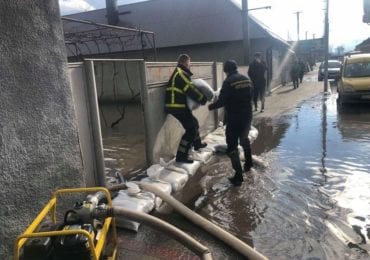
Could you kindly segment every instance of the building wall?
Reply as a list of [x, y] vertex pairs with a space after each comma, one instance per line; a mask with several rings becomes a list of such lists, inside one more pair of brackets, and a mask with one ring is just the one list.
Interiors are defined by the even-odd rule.
[[0, 162], [1, 166], [0, 183], [1, 190], [0, 195], [1, 204], [0, 217], [0, 259], [11, 259], [13, 246], [16, 236], [23, 232], [50, 198], [53, 191], [61, 187], [75, 187], [84, 186], [85, 181], [83, 173], [77, 134], [71, 91], [68, 80], [64, 42], [57, 0], [45, 1], [23, 0], [24, 1], [9, 0], [0, 2], [0, 15], [1, 19], [0, 28], [0, 87], [1, 91], [0, 102]]
[[171, 61], [176, 60], [179, 54], [184, 53], [189, 54], [193, 61], [202, 62], [210, 62], [208, 61], [222, 62], [229, 59], [237, 60], [238, 64], [242, 64], [243, 60], [242, 50], [242, 46], [241, 42], [221, 42], [219, 43], [212, 43], [195, 45], [181, 46], [177, 47], [165, 48], [158, 49], [157, 54], [157, 61]]

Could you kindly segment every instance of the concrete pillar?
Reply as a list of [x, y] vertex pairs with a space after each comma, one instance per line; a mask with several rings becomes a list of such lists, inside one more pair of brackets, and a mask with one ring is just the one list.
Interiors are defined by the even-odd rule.
[[82, 167], [82, 163], [77, 135], [75, 115], [72, 100], [71, 90], [68, 81], [65, 50], [59, 8], [57, 0], [8, 0], [0, 2], [0, 167], [0, 259], [11, 259], [14, 240], [30, 223], [49, 199], [53, 191], [62, 187], [75, 187], [84, 186], [85, 182]]

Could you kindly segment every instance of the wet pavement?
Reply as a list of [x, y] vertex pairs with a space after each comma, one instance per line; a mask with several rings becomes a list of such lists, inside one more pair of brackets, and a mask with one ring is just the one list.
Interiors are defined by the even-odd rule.
[[[307, 76], [299, 89], [292, 91], [290, 86], [281, 87], [267, 98], [265, 113], [255, 113], [254, 124], [259, 131], [259, 137], [253, 145], [254, 156], [265, 163], [265, 167], [257, 166], [247, 175], [242, 186], [238, 188], [231, 187], [226, 178], [232, 174], [230, 162], [225, 156], [218, 156], [209, 164], [201, 169], [198, 181], [189, 184], [186, 189], [195, 199], [187, 201], [187, 205], [206, 218], [220, 226], [255, 248], [270, 259], [370, 259], [370, 159], [370, 105], [348, 106], [338, 112], [334, 84], [331, 93], [322, 94], [322, 82], [318, 83], [314, 71]], [[137, 233], [119, 229], [120, 259], [198, 259], [193, 253], [166, 236], [142, 225]], [[215, 259], [244, 259], [234, 251], [175, 213], [160, 216], [155, 214], [185, 231], [210, 248]], [[275, 104], [273, 100], [285, 100], [285, 104]]]
[[[223, 189], [222, 185], [216, 184], [211, 185], [205, 200], [197, 209], [202, 215], [235, 234], [270, 259], [369, 259], [370, 241], [370, 162], [369, 158], [370, 146], [370, 105], [356, 105], [345, 107], [338, 114], [335, 87], [332, 94], [320, 94], [302, 103], [294, 110], [280, 118], [274, 120], [263, 118], [257, 121], [256, 127], [262, 130], [252, 148], [267, 165], [264, 169], [256, 167], [247, 178], [246, 182], [238, 189]], [[217, 168], [207, 174], [216, 176], [227, 174]]]

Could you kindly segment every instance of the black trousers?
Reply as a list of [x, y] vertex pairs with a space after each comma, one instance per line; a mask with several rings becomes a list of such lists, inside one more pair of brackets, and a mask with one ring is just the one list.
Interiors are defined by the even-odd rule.
[[177, 111], [172, 112], [168, 112], [175, 117], [181, 124], [185, 130], [185, 132], [181, 139], [178, 149], [177, 156], [187, 156], [188, 154], [189, 148], [190, 150], [193, 144], [195, 146], [200, 145], [201, 141], [199, 133], [199, 124], [197, 119], [193, 115], [189, 109], [184, 109]]
[[244, 151], [245, 159], [245, 169], [248, 170], [252, 167], [252, 160], [251, 147], [250, 142], [248, 136], [251, 125], [252, 117], [252, 113], [251, 111], [247, 113], [234, 114], [228, 113], [227, 118], [226, 129], [226, 133], [227, 153], [231, 160], [232, 164], [237, 176], [241, 176], [242, 172], [239, 156], [238, 147], [239, 142]]
[[266, 88], [266, 84], [264, 83], [262, 84], [258, 84], [254, 85], [253, 92], [253, 100], [255, 108], [256, 110], [258, 106], [257, 103], [259, 99], [261, 102], [261, 108], [264, 109], [265, 97]]
[[299, 77], [298, 76], [294, 76], [293, 78], [292, 76], [292, 80], [294, 89], [298, 88], [299, 86]]

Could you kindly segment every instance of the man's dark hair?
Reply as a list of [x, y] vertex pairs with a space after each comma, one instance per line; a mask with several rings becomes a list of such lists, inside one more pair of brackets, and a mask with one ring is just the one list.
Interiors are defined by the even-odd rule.
[[186, 54], [180, 54], [178, 57], [177, 62], [178, 64], [182, 64], [186, 62], [188, 60], [190, 60], [190, 56]]
[[224, 64], [224, 65], [223, 69], [225, 73], [229, 73], [237, 70], [237, 64], [235, 60], [227, 60]]

